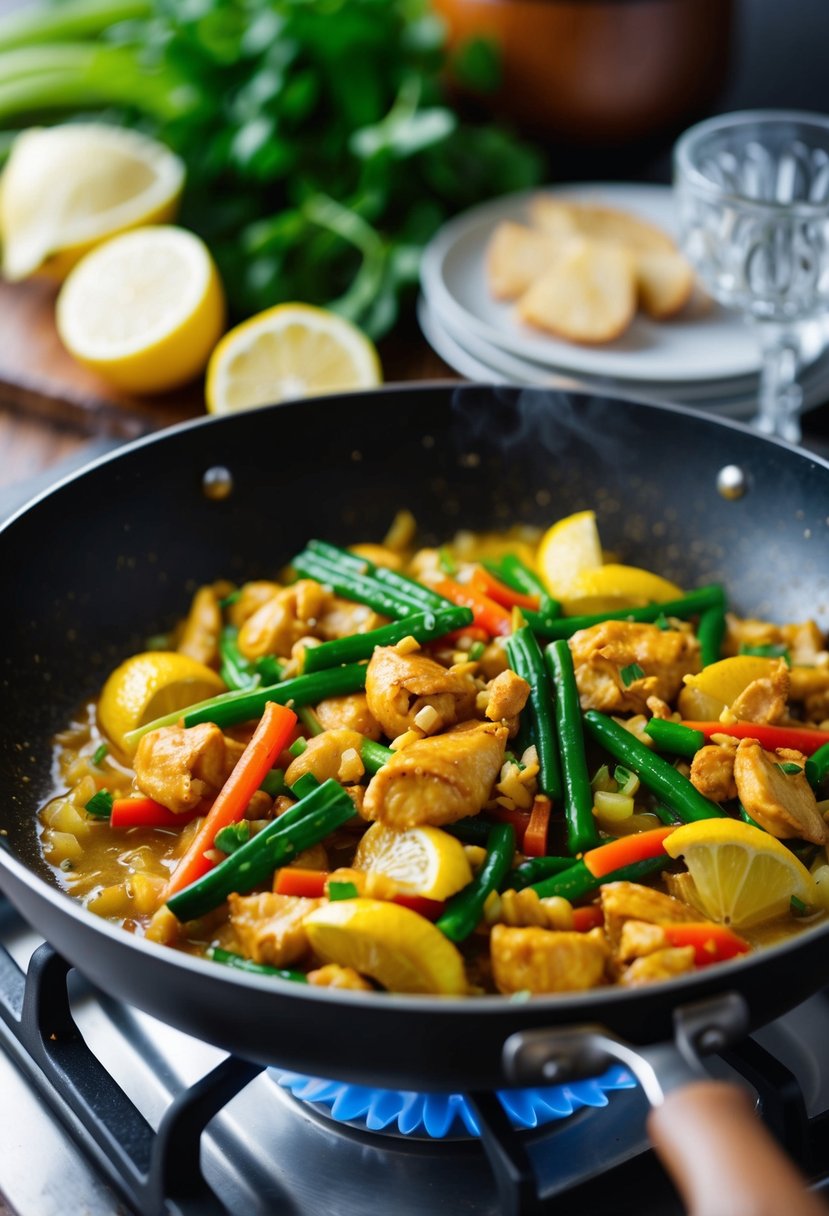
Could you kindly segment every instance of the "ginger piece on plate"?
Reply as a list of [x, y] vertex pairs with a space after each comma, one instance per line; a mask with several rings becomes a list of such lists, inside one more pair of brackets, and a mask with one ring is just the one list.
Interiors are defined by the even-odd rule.
[[649, 251], [637, 250], [635, 254], [637, 286], [640, 306], [647, 315], [655, 320], [666, 320], [676, 315], [687, 305], [693, 293], [695, 280], [691, 266], [683, 256], [677, 252]]
[[518, 302], [518, 315], [526, 323], [569, 341], [590, 345], [609, 342], [621, 336], [632, 322], [636, 308], [636, 282], [634, 261], [630, 254], [617, 245], [586, 241], [569, 243], [553, 267], [536, 280]]
[[540, 274], [556, 261], [559, 254], [559, 243], [546, 234], [510, 221], [503, 221], [494, 231], [486, 249], [486, 269], [491, 293], [498, 300], [512, 300], [518, 298]]
[[539, 196], [530, 205], [531, 222], [538, 229], [560, 240], [565, 235], [579, 234], [594, 241], [616, 243], [635, 253], [640, 252], [674, 254], [678, 251], [671, 238], [658, 227], [625, 211], [604, 206], [563, 201]]

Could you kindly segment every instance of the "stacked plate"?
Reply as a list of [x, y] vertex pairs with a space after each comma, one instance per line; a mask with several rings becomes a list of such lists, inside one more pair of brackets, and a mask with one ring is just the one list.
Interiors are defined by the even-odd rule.
[[[425, 337], [437, 354], [460, 374], [471, 380], [560, 388], [590, 387], [619, 396], [682, 403], [730, 417], [751, 418], [757, 411], [760, 358], [758, 338], [751, 325], [702, 297], [670, 322], [655, 322], [639, 313], [623, 337], [603, 346], [586, 347], [566, 342], [525, 325], [517, 318], [513, 304], [495, 300], [489, 292], [484, 255], [492, 232], [504, 219], [528, 224], [528, 203], [535, 193], [503, 197], [465, 212], [444, 226], [431, 241], [422, 260], [418, 318]], [[595, 203], [631, 212], [674, 235], [676, 229], [671, 188], [651, 185], [591, 184], [546, 189], [553, 198]], [[823, 322], [814, 322], [806, 331], [802, 380], [805, 410], [829, 400], [829, 332]]]

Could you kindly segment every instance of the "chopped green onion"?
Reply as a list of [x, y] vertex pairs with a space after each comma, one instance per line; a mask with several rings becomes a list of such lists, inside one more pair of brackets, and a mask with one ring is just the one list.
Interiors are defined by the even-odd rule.
[[792, 762], [785, 762], [779, 763], [777, 765], [781, 772], [787, 775], [791, 775], [801, 773], [803, 770], [801, 766]]
[[237, 588], [219, 601], [219, 606], [221, 609], [225, 609], [236, 603], [240, 597], [241, 593], [241, 588]]
[[454, 576], [457, 572], [457, 565], [447, 547], [442, 545], [438, 550], [438, 561], [441, 568], [447, 575]]
[[108, 790], [102, 789], [95, 794], [85, 805], [85, 809], [87, 813], [100, 818], [109, 818], [111, 814], [113, 801], [113, 796]]
[[595, 792], [594, 799], [594, 806], [597, 813], [604, 819], [613, 823], [620, 822], [630, 818], [634, 811], [634, 798], [619, 792], [599, 791]]
[[618, 787], [618, 792], [623, 795], [632, 796], [638, 792], [640, 785], [640, 781], [637, 775], [621, 765], [616, 765], [613, 775]]
[[291, 795], [298, 799], [302, 799], [319, 787], [320, 783], [314, 775], [310, 772], [306, 772], [295, 781], [290, 788]]
[[302, 737], [298, 737], [288, 748], [287, 751], [294, 757], [300, 756], [306, 749], [308, 745], [306, 739]]
[[225, 853], [229, 854], [234, 852], [249, 840], [251, 832], [250, 822], [246, 819], [227, 825], [216, 834], [213, 842], [215, 847]]
[[273, 798], [280, 796], [289, 794], [289, 790], [284, 780], [284, 775], [282, 769], [273, 769], [268, 773], [259, 787]]
[[796, 896], [792, 896], [790, 900], [790, 909], [793, 916], [805, 916], [809, 914], [810, 910], [806, 904]]
[[357, 898], [359, 893], [355, 883], [348, 881], [341, 882], [328, 882], [328, 893], [330, 901], [337, 901]]
[[744, 644], [740, 644], [738, 651], [739, 655], [749, 655], [763, 657], [782, 658], [786, 661], [787, 665], [791, 666], [791, 657], [788, 649], [784, 643], [769, 643], [756, 645]]
[[591, 787], [594, 792], [599, 791], [616, 792], [614, 789], [614, 780], [611, 778], [608, 765], [602, 764], [596, 771], [591, 781]]
[[645, 672], [638, 663], [634, 662], [624, 667], [620, 671], [620, 677], [625, 687], [629, 687], [634, 681], [644, 678]]
[[468, 652], [469, 661], [477, 662], [483, 655], [485, 653], [486, 647], [484, 643], [480, 641], [477, 641], [473, 643]]
[[98, 768], [108, 753], [109, 749], [108, 744], [104, 742], [100, 744], [93, 754], [91, 760], [92, 764]]
[[315, 713], [310, 706], [298, 706], [295, 711], [299, 720], [313, 738], [324, 732], [324, 728]]
[[660, 613], [655, 620], [654, 623], [661, 631], [666, 631], [671, 629], [670, 621], [664, 613]]

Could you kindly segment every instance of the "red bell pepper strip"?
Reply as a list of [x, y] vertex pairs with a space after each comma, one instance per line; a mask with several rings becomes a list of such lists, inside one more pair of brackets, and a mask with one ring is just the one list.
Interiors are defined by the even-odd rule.
[[500, 823], [506, 823], [513, 826], [515, 833], [515, 843], [518, 850], [523, 851], [524, 836], [530, 822], [531, 812], [516, 808], [512, 809], [501, 806], [495, 806], [488, 809], [482, 813], [486, 819], [493, 820]]
[[585, 853], [582, 860], [589, 872], [596, 878], [600, 878], [612, 872], [636, 863], [659, 857], [664, 853], [664, 840], [677, 829], [673, 827], [661, 827], [644, 832], [627, 835]]
[[523, 837], [522, 852], [529, 856], [538, 857], [545, 856], [547, 852], [547, 843], [552, 807], [552, 800], [544, 795], [537, 795], [534, 800], [529, 820]]
[[172, 895], [195, 882], [212, 869], [215, 863], [207, 854], [212, 848], [215, 836], [221, 828], [242, 818], [251, 799], [285, 745], [297, 720], [296, 714], [290, 709], [275, 702], [267, 702], [261, 719], [251, 739], [216, 798], [208, 814], [170, 878], [162, 902], [167, 902]]
[[750, 951], [749, 943], [725, 926], [711, 923], [665, 923], [660, 926], [670, 946], [675, 947], [693, 946], [695, 953], [695, 965], [700, 966], [725, 961]]
[[474, 570], [469, 585], [489, 598], [508, 609], [518, 607], [538, 611], [540, 603], [539, 595], [529, 595], [514, 590], [498, 580], [488, 571], [484, 568], [479, 566]]
[[745, 738], [756, 739], [766, 750], [773, 750], [779, 747], [798, 750], [807, 755], [811, 755], [829, 741], [829, 732], [814, 729], [739, 722], [728, 724], [704, 721], [683, 721], [682, 726], [699, 731], [708, 739], [714, 734], [721, 734], [740, 739]]
[[[326, 871], [317, 871], [288, 866], [277, 871], [273, 889], [277, 894], [308, 898], [320, 898], [325, 897], [330, 874]], [[445, 901], [439, 901], [416, 895], [397, 893], [391, 901], [414, 911], [430, 920], [436, 920], [445, 910]]]
[[604, 916], [603, 909], [600, 903], [595, 903], [573, 909], [573, 930], [577, 932], [588, 932], [594, 928], [602, 926], [604, 922]]
[[473, 613], [473, 624], [484, 630], [490, 637], [498, 635], [505, 636], [512, 631], [512, 619], [509, 611], [469, 584], [464, 585], [447, 578], [433, 586], [436, 592], [457, 605], [471, 609]]
[[446, 902], [415, 895], [398, 894], [393, 897], [392, 902], [411, 910], [431, 921], [435, 921], [444, 913], [446, 906]]
[[180, 828], [206, 811], [198, 809], [183, 813], [175, 813], [149, 797], [126, 797], [113, 800], [109, 823], [111, 827], [116, 829], [143, 828]]

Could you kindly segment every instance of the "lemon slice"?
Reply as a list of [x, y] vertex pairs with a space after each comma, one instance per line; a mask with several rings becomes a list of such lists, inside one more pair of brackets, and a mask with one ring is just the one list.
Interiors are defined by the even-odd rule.
[[554, 598], [565, 600], [579, 596], [578, 586], [580, 578], [587, 572], [602, 566], [602, 553], [595, 513], [591, 510], [586, 510], [561, 519], [551, 526], [542, 538], [536, 556], [537, 570]]
[[577, 578], [574, 598], [585, 597], [615, 597], [629, 604], [644, 603], [656, 603], [681, 598], [683, 594], [682, 589], [668, 580], [647, 570], [627, 565], [610, 563], [584, 570]]
[[163, 145], [137, 132], [92, 122], [29, 129], [16, 137], [0, 183], [0, 236], [3, 246], [3, 275], [9, 280], [20, 280], [40, 270], [61, 280], [81, 256], [106, 238], [132, 227], [169, 221], [176, 213], [186, 173], [182, 161]]
[[382, 378], [377, 350], [359, 329], [333, 312], [301, 303], [288, 303], [278, 305], [254, 316], [226, 334], [212, 355], [208, 369], [206, 389], [207, 408], [211, 413], [224, 414], [284, 400], [377, 386]]
[[134, 655], [121, 664], [107, 679], [98, 702], [97, 714], [99, 726], [122, 751], [130, 752], [125, 737], [129, 732], [155, 720], [225, 691], [227, 687], [215, 671], [194, 659], [176, 652], [154, 651]]
[[418, 827], [407, 831], [397, 832], [380, 823], [374, 823], [364, 835], [358, 846], [353, 863], [355, 869], [383, 873], [393, 880], [402, 892], [436, 900], [444, 900], [472, 881], [472, 872], [462, 844], [459, 840], [436, 827]]
[[74, 357], [126, 392], [151, 393], [183, 385], [203, 371], [224, 324], [224, 299], [218, 273], [204, 242], [188, 231], [170, 226], [156, 226], [125, 233], [109, 240], [83, 258], [70, 273], [58, 296], [56, 318], [61, 340]]
[[696, 720], [717, 720], [724, 709], [732, 704], [751, 682], [770, 676], [780, 660], [760, 656], [738, 655], [710, 664], [697, 674], [684, 676], [685, 687], [680, 694], [679, 708], [683, 716]]
[[464, 995], [468, 990], [462, 957], [457, 949], [433, 924], [409, 909], [389, 902], [358, 898], [332, 902], [312, 912], [303, 922], [312, 948], [322, 961], [352, 968], [373, 979], [389, 991], [409, 993], [433, 993], [445, 995]]
[[788, 911], [793, 896], [811, 906], [818, 901], [814, 882], [807, 869], [780, 841], [758, 828], [740, 821], [725, 819], [711, 819], [686, 825], [677, 829], [664, 842], [665, 851], [673, 858], [682, 856], [694, 882], [697, 897], [703, 909], [712, 920], [736, 927], [746, 927], [780, 916]]

